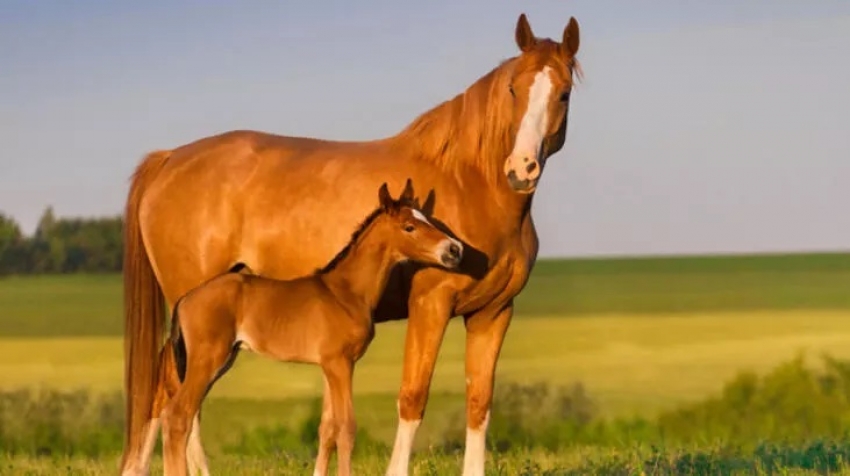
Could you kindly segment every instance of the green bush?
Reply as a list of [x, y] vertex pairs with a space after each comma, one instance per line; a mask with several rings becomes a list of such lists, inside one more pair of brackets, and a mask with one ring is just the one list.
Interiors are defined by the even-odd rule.
[[[655, 418], [605, 419], [598, 415], [597, 407], [580, 384], [557, 389], [543, 383], [524, 385], [509, 383], [497, 387], [491, 412], [487, 446], [497, 455], [532, 449], [557, 451], [568, 448], [592, 447], [629, 449], [637, 446], [667, 448], [647, 458], [607, 459], [600, 464], [628, 468], [668, 468], [671, 474], [687, 474], [709, 465], [713, 475], [758, 462], [760, 472], [787, 465], [819, 471], [840, 466], [850, 454], [850, 364], [825, 357], [821, 370], [808, 367], [800, 356], [762, 376], [742, 371], [715, 396], [662, 413]], [[43, 391], [35, 393], [23, 390], [0, 393], [0, 447], [5, 454], [36, 456], [75, 456], [94, 457], [121, 452], [123, 441], [123, 400], [119, 394], [96, 398], [84, 391], [68, 392]], [[322, 401], [313, 400], [309, 414], [298, 425], [243, 428], [234, 442], [220, 447], [223, 453], [306, 460], [316, 454]], [[441, 452], [458, 455], [464, 444], [465, 418], [462, 413], [455, 415], [436, 449]], [[356, 454], [388, 454], [389, 448], [360, 427], [357, 434]]]
[[28, 390], [0, 392], [0, 447], [5, 453], [43, 456], [64, 455], [94, 456], [121, 451], [123, 440], [123, 401], [118, 394], [94, 399], [87, 391], [64, 392], [46, 391], [35, 393]]
[[718, 396], [662, 414], [658, 419], [658, 426], [665, 439], [686, 442], [705, 442], [722, 441], [730, 444], [753, 445], [763, 441], [798, 443], [818, 438], [844, 438], [850, 425], [850, 364], [829, 358], [824, 359], [824, 369], [818, 372], [806, 367], [802, 355], [781, 365], [761, 378], [750, 372], [743, 372], [726, 385]]
[[[638, 442], [649, 444], [715, 444], [724, 447], [742, 446], [750, 450], [767, 441], [779, 443], [802, 444], [819, 438], [842, 439], [850, 435], [850, 364], [825, 357], [823, 370], [816, 371], [805, 365], [801, 355], [761, 377], [751, 372], [742, 372], [725, 386], [718, 395], [662, 413], [653, 420], [639, 418], [606, 420], [598, 417], [594, 404], [580, 385], [553, 390], [544, 383], [525, 385], [510, 384], [497, 388], [492, 407], [488, 438], [490, 450], [503, 452], [519, 448], [542, 447], [551, 450], [574, 446], [592, 445], [622, 447]], [[451, 420], [456, 423], [444, 433], [444, 448], [451, 451], [463, 447], [465, 418], [460, 414]]]
[[[318, 447], [318, 430], [321, 419], [322, 401], [320, 397], [312, 401], [309, 413], [299, 425], [297, 431], [283, 425], [265, 426], [242, 432], [239, 441], [235, 444], [225, 446], [224, 451], [231, 454], [286, 457], [287, 456], [304, 458], [314, 456]], [[387, 446], [374, 438], [362, 427], [357, 428], [354, 456], [361, 453], [369, 454], [379, 451], [388, 451]]]

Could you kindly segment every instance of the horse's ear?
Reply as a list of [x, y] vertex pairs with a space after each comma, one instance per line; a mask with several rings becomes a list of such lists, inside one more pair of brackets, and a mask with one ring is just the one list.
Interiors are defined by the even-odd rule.
[[518, 19], [515, 32], [515, 38], [517, 45], [521, 51], [526, 52], [532, 49], [537, 42], [535, 38], [525, 13], [521, 13]]
[[427, 196], [424, 203], [421, 208], [422, 213], [426, 216], [429, 217], [433, 215], [435, 206], [435, 193], [433, 189], [432, 189]]
[[408, 178], [399, 200], [403, 202], [409, 203], [413, 203], [414, 199], [414, 192], [412, 184], [412, 179]]
[[393, 202], [393, 200], [390, 195], [388, 189], [388, 185], [385, 181], [382, 185], [379, 190], [379, 198], [380, 206], [384, 209], [389, 209]]
[[579, 29], [579, 25], [577, 21], [574, 17], [571, 17], [563, 32], [563, 37], [561, 45], [561, 49], [564, 55], [568, 57], [574, 57], [578, 51], [580, 42]]

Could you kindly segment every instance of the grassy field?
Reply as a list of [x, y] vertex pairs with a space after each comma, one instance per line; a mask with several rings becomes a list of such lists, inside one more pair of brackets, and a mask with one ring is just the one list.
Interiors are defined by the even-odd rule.
[[[692, 453], [672, 451], [661, 456], [646, 448], [623, 451], [616, 451], [588, 448], [565, 452], [529, 451], [498, 455], [488, 454], [487, 463], [487, 476], [573, 476], [618, 475], [713, 476], [717, 475], [764, 476], [813, 476], [817, 475], [850, 476], [850, 469], [842, 468], [833, 469], [823, 462], [804, 463], [798, 467], [785, 466], [780, 468], [759, 462], [753, 464], [725, 455], [718, 451], [704, 453], [714, 462], [692, 463]], [[17, 476], [56, 474], [87, 476], [115, 475], [120, 460], [116, 458], [105, 459], [60, 458], [52, 460], [25, 458], [4, 461], [0, 456], [0, 471]], [[223, 456], [209, 459], [212, 474], [264, 476], [312, 474], [312, 462], [302, 458], [281, 457], [277, 458]], [[460, 474], [462, 454], [413, 454], [409, 470], [412, 476], [435, 476]], [[383, 475], [389, 455], [373, 455], [354, 457], [352, 472], [359, 475]], [[155, 457], [151, 470], [151, 474], [162, 474], [161, 461]], [[335, 467], [332, 462], [331, 474], [335, 474]]]
[[[541, 261], [519, 300], [517, 317], [513, 322], [498, 366], [497, 383], [542, 381], [554, 386], [582, 383], [604, 417], [647, 416], [707, 397], [743, 369], [764, 373], [804, 350], [813, 358], [823, 353], [850, 360], [850, 254], [818, 255]], [[106, 395], [120, 391], [122, 383], [121, 292], [119, 275], [15, 277], [0, 279], [0, 389], [27, 388], [85, 389]], [[244, 352], [231, 372], [212, 390], [205, 412], [204, 435], [219, 468], [245, 467], [244, 473], [226, 470], [223, 474], [279, 474], [275, 461], [215, 453], [240, 428], [294, 424], [302, 419], [314, 397], [320, 394], [320, 374], [314, 367], [274, 363]], [[362, 427], [381, 442], [391, 442], [395, 427], [395, 393], [399, 384], [405, 322], [380, 324], [374, 344], [357, 368], [355, 387], [357, 416]], [[445, 429], [463, 409], [463, 323], [455, 319], [447, 332], [436, 370], [426, 419], [416, 441], [419, 452], [438, 442]], [[554, 474], [596, 474], [584, 465], [588, 459], [617, 460], [623, 469], [646, 455], [637, 447], [632, 451], [592, 449], [555, 453], [534, 452], [530, 455], [495, 455], [506, 467], [502, 474], [523, 474], [520, 467], [529, 458], [543, 467], [568, 468]], [[106, 474], [114, 467], [114, 461], [56, 460], [17, 457], [0, 461], [0, 474], [14, 466], [17, 474]], [[459, 456], [418, 454], [415, 474], [442, 474], [456, 472]], [[362, 474], [380, 473], [387, 454], [358, 458]], [[306, 460], [296, 458], [288, 463], [296, 474], [310, 471], [295, 469]]]
[[[816, 309], [850, 309], [850, 253], [664, 258], [542, 260], [536, 266], [527, 286], [517, 299], [517, 314], [521, 316], [592, 316], [608, 314], [650, 314], [761, 310]], [[1, 337], [38, 336], [89, 336], [122, 335], [120, 275], [95, 276], [48, 276], [0, 278]]]
[[[703, 397], [716, 389], [742, 369], [764, 372], [806, 350], [812, 358], [823, 352], [850, 360], [850, 311], [767, 311], [749, 314], [739, 313], [659, 316], [637, 319], [629, 316], [579, 317], [570, 320], [554, 317], [527, 317], [514, 322], [500, 360], [497, 377], [499, 382], [531, 383], [540, 381], [559, 386], [581, 381], [606, 416], [645, 415]], [[122, 339], [112, 337], [85, 338], [8, 338], [0, 340], [0, 373], [5, 387], [76, 389], [83, 388], [103, 392], [120, 392], [122, 383]], [[231, 371], [211, 390], [206, 427], [217, 435], [225, 435], [230, 424], [252, 425], [276, 420], [285, 423], [301, 417], [304, 399], [322, 394], [320, 371], [312, 366], [279, 363], [244, 352]], [[391, 323], [381, 327], [369, 352], [358, 365], [355, 380], [358, 416], [362, 424], [380, 438], [391, 442], [395, 423], [395, 393], [400, 382], [404, 323]], [[441, 431], [452, 410], [463, 409], [464, 365], [462, 322], [450, 324], [435, 373], [428, 416], [418, 443], [427, 447], [434, 432]], [[291, 398], [290, 405], [277, 401]]]

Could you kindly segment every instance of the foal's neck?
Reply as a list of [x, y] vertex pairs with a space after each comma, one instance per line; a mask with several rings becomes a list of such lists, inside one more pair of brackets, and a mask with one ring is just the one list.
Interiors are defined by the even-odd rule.
[[391, 269], [398, 261], [387, 244], [377, 237], [373, 226], [370, 226], [351, 247], [348, 254], [332, 269], [321, 276], [321, 278], [342, 303], [346, 304], [351, 300], [368, 309], [370, 319], [386, 286]]

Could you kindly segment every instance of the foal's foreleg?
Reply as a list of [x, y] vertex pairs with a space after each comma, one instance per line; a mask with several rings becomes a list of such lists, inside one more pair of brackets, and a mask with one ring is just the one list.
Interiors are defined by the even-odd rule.
[[336, 437], [337, 459], [337, 476], [347, 476], [351, 474], [351, 460], [355, 439], [356, 428], [352, 400], [352, 383], [353, 363], [347, 359], [339, 358], [323, 366], [330, 389], [334, 417], [337, 427]]
[[321, 420], [319, 428], [318, 454], [316, 460], [314, 471], [314, 476], [326, 476], [328, 473], [328, 468], [331, 454], [336, 446], [336, 435], [338, 426], [334, 419], [331, 395], [329, 384], [327, 376], [323, 372], [324, 387], [322, 403], [322, 409]]

